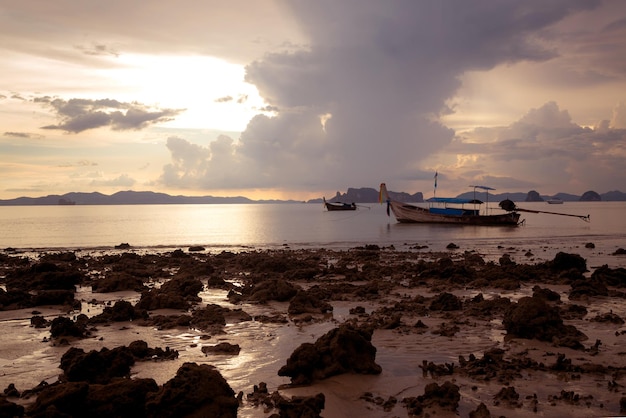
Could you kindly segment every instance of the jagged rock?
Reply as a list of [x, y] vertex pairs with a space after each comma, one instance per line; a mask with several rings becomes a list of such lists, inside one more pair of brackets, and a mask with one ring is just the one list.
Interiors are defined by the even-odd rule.
[[554, 270], [560, 272], [571, 270], [575, 270], [581, 273], [587, 272], [586, 260], [578, 254], [573, 254], [561, 252], [558, 252], [552, 261], [546, 263]]
[[306, 313], [317, 314], [322, 314], [333, 311], [333, 306], [317, 297], [313, 292], [307, 291], [299, 291], [292, 299], [289, 304], [288, 311], [289, 314], [294, 315]]
[[250, 300], [263, 303], [273, 300], [281, 302], [288, 301], [296, 295], [298, 291], [298, 287], [282, 279], [271, 279], [262, 282], [254, 286], [251, 291]]
[[469, 417], [470, 418], [491, 418], [491, 414], [485, 404], [481, 402], [477, 408], [473, 411], [470, 412]]
[[434, 297], [429, 307], [430, 310], [437, 311], [448, 311], [461, 310], [462, 306], [461, 300], [456, 296], [448, 292], [444, 292]]
[[113, 271], [106, 273], [105, 277], [99, 279], [93, 282], [92, 287], [92, 292], [106, 293], [129, 290], [140, 292], [147, 290], [142, 279], [125, 271]]
[[126, 347], [117, 347], [113, 349], [102, 348], [100, 352], [93, 350], [86, 353], [82, 349], [71, 347], [61, 358], [60, 368], [64, 371], [65, 379], [70, 382], [81, 382], [105, 384], [110, 382], [113, 377], [124, 377], [130, 375], [130, 367], [135, 363], [135, 359], [131, 351]]
[[152, 379], [120, 379], [107, 384], [89, 384], [85, 382], [68, 382], [50, 385], [44, 388], [38, 396], [36, 401], [28, 410], [28, 416], [37, 417], [65, 417], [70, 416], [103, 417], [107, 416], [124, 417], [145, 417], [145, 400], [147, 395], [158, 390], [156, 382]]
[[460, 398], [459, 386], [447, 381], [440, 386], [435, 382], [427, 384], [424, 390], [424, 394], [417, 397], [404, 398], [403, 402], [410, 416], [421, 416], [425, 414], [430, 417], [430, 412], [435, 416], [441, 413], [456, 413]]
[[237, 344], [231, 344], [227, 342], [223, 342], [213, 346], [203, 346], [201, 349], [202, 352], [206, 354], [212, 353], [213, 354], [238, 355], [240, 351], [240, 346]]
[[588, 338], [573, 326], [569, 325], [564, 325], [558, 309], [559, 308], [549, 306], [543, 298], [537, 297], [523, 297], [517, 303], [512, 305], [504, 314], [503, 323], [508, 336], [554, 342], [561, 346], [565, 346], [576, 349], [580, 349], [584, 348], [580, 342]]
[[591, 279], [597, 282], [605, 283], [605, 285], [618, 287], [621, 288], [626, 287], [626, 268], [620, 267], [614, 269], [610, 268], [605, 264], [594, 271], [591, 275]]
[[130, 302], [121, 300], [123, 301], [118, 301], [112, 306], [106, 306], [101, 314], [95, 316], [89, 319], [89, 323], [93, 324], [102, 323], [106, 323], [110, 321], [117, 322], [130, 321], [138, 319], [148, 319], [148, 313], [144, 310], [136, 309]]
[[83, 314], [81, 314], [76, 322], [67, 317], [57, 317], [52, 320], [50, 332], [52, 338], [69, 337], [86, 338], [90, 333], [86, 327], [88, 318]]
[[321, 412], [324, 408], [325, 404], [325, 397], [323, 393], [312, 396], [294, 396], [289, 400], [282, 398], [278, 402], [277, 407], [279, 410], [279, 418], [316, 418], [321, 417]]
[[379, 374], [383, 370], [375, 361], [376, 349], [371, 343], [372, 331], [353, 327], [349, 325], [342, 325], [321, 336], [314, 344], [305, 343], [296, 348], [287, 361], [285, 365], [278, 370], [278, 376], [290, 376], [293, 384], [308, 384], [317, 379], [322, 379], [336, 375], [349, 372], [364, 374]]
[[24, 416], [25, 408], [21, 405], [19, 405], [10, 401], [4, 396], [0, 396], [0, 416], [5, 417], [20, 417]]
[[149, 394], [146, 404], [147, 417], [174, 418], [183, 416], [194, 417], [207, 417], [236, 418], [239, 403], [233, 390], [219, 372], [209, 365], [192, 363], [184, 363], [178, 370], [176, 376], [164, 384], [158, 392]]

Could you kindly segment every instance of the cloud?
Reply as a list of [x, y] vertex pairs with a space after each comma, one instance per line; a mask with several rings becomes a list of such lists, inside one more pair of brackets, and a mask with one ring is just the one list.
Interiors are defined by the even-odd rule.
[[291, 21], [285, 20], [279, 1], [252, 2], [245, 0], [178, 0], [174, 6], [170, 0], [153, 0], [149, 3], [110, 0], [96, 10], [89, 3], [78, 3], [74, 0], [57, 0], [54, 5], [44, 0], [30, 0], [3, 5], [6, 13], [0, 14], [0, 23], [4, 29], [0, 37], [5, 50], [40, 54], [56, 58], [62, 56], [66, 58], [75, 45], [82, 45], [78, 50], [89, 55], [135, 53], [185, 54], [219, 56], [231, 62], [243, 63], [262, 55], [264, 51], [282, 48], [287, 44], [299, 42], [298, 30]]
[[95, 180], [91, 181], [91, 186], [104, 187], [131, 187], [136, 184], [136, 180], [132, 178], [127, 174], [123, 174], [113, 179]]
[[120, 55], [118, 51], [108, 45], [102, 44], [93, 43], [93, 44], [86, 46], [82, 45], [78, 45], [74, 48], [82, 52], [86, 55], [97, 56], [112, 56], [117, 57]]
[[139, 130], [154, 124], [169, 121], [182, 112], [182, 109], [152, 109], [137, 102], [127, 103], [111, 99], [92, 100], [88, 99], [71, 99], [67, 100], [45, 96], [35, 98], [33, 102], [43, 104], [52, 108], [60, 120], [60, 124], [43, 126], [42, 129], [61, 130], [72, 133], [78, 133], [86, 130], [104, 127], [109, 127], [114, 130]]
[[626, 129], [626, 103], [620, 102], [614, 107], [611, 120], [609, 125], [614, 128]]
[[[275, 117], [255, 116], [237, 141], [219, 141], [220, 151], [200, 146], [193, 158], [177, 158], [183, 148], [193, 148], [183, 138], [167, 143], [174, 162], [165, 167], [162, 179], [165, 184], [178, 186], [284, 188], [288, 190], [312, 188], [377, 185], [382, 179], [407, 181], [426, 174], [425, 161], [432, 155], [445, 149], [453, 142], [456, 133], [439, 122], [439, 117], [452, 111], [446, 104], [460, 86], [459, 78], [464, 72], [524, 61], [542, 62], [557, 57], [558, 51], [538, 36], [541, 31], [572, 13], [597, 7], [597, 1], [565, 0], [547, 2], [522, 0], [502, 2], [482, 0], [473, 2], [396, 0], [389, 2], [340, 1], [286, 1], [295, 20], [309, 39], [308, 47], [280, 53], [270, 53], [246, 66], [246, 81], [252, 83], [275, 113]], [[512, 138], [505, 145], [510, 148], [524, 148]], [[569, 126], [559, 126], [554, 129], [575, 129]]]
[[23, 132], [5, 132], [4, 131], [3, 136], [8, 137], [19, 139], [42, 139], [43, 137], [42, 135], [38, 134], [29, 133]]
[[510, 190], [516, 188], [540, 188], [548, 192], [568, 191], [581, 193], [591, 188], [603, 192], [614, 189], [614, 185], [626, 183], [626, 174], [619, 163], [626, 158], [626, 129], [611, 129], [606, 124], [600, 129], [591, 129], [574, 124], [566, 110], [560, 110], [556, 103], [550, 101], [539, 108], [530, 110], [517, 121], [505, 127], [483, 128], [474, 130], [457, 139], [440, 153], [451, 155], [473, 155], [472, 160], [467, 164], [457, 161], [457, 166], [448, 168], [467, 180], [489, 183], [489, 185]]
[[68, 162], [60, 164], [59, 163], [59, 167], [67, 168], [74, 167], [87, 167], [98, 166], [98, 163], [92, 161], [86, 160], [78, 160], [80, 161], [72, 162]]

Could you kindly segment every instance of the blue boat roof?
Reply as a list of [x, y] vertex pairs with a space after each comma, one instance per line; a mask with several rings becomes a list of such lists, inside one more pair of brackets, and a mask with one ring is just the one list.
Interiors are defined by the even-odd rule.
[[482, 204], [483, 202], [479, 200], [475, 199], [454, 198], [438, 197], [434, 197], [429, 199], [428, 198], [428, 202], [442, 203], [463, 204]]

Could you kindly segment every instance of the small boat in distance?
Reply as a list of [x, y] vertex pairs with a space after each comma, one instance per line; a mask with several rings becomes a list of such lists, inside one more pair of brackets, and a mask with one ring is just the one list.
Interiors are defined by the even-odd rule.
[[[502, 214], [493, 214], [481, 213], [480, 206], [484, 203], [477, 199], [443, 198], [434, 197], [428, 200], [429, 204], [428, 208], [401, 202], [390, 199], [385, 183], [380, 184], [379, 203], [387, 202], [387, 215], [391, 209], [398, 222], [405, 223], [429, 223], [496, 226], [517, 226], [521, 215], [515, 211], [508, 211]], [[490, 190], [495, 190], [485, 186], [471, 186], [475, 189]]]
[[547, 202], [549, 204], [563, 204], [563, 200], [560, 199], [555, 197], [555, 198], [548, 199]]
[[335, 202], [330, 202], [326, 201], [325, 196], [323, 199], [324, 205], [328, 211], [343, 211], [356, 210], [357, 208], [356, 204], [355, 203], [347, 204], [349, 203]]

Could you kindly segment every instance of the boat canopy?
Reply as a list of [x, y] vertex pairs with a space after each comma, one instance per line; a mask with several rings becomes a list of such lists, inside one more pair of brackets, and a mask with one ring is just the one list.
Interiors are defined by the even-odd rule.
[[482, 204], [483, 202], [477, 199], [452, 198], [440, 197], [435, 197], [428, 199], [428, 202], [440, 203], [461, 204]]
[[491, 187], [479, 185], [471, 185], [468, 187], [479, 188], [477, 189], [488, 190], [496, 190], [496, 189]]

